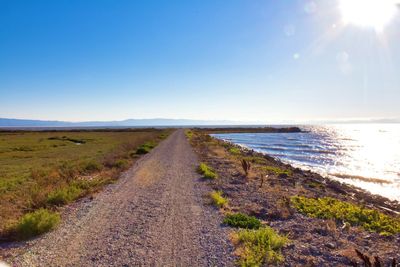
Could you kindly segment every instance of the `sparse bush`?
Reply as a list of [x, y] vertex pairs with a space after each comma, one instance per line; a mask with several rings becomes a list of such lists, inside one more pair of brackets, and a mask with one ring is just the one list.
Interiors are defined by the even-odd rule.
[[285, 170], [278, 167], [268, 166], [264, 166], [263, 165], [262, 170], [270, 174], [272, 174], [281, 175], [281, 174], [289, 176], [292, 175], [292, 171], [290, 170]]
[[199, 167], [198, 168], [198, 172], [203, 175], [204, 178], [211, 179], [216, 179], [218, 177], [214, 170], [210, 167], [204, 163], [200, 163]]
[[315, 199], [297, 196], [291, 198], [291, 201], [294, 207], [300, 212], [308, 216], [317, 218], [328, 219], [333, 219], [343, 221], [349, 223], [354, 226], [361, 226], [367, 230], [377, 232], [383, 235], [390, 235], [400, 233], [400, 219], [391, 217], [376, 210], [366, 208], [336, 199], [328, 197]]
[[146, 142], [146, 143], [142, 145], [136, 150], [136, 154], [146, 154], [150, 152], [156, 145], [154, 142]]
[[83, 190], [76, 185], [74, 184], [61, 189], [59, 189], [55, 191], [50, 193], [47, 198], [47, 202], [52, 205], [64, 205], [78, 198], [83, 194]]
[[69, 183], [70, 182], [80, 173], [79, 167], [68, 162], [63, 162], [58, 168], [58, 172], [61, 178], [62, 178], [67, 182]]
[[240, 213], [236, 213], [234, 214], [230, 214], [225, 217], [223, 223], [233, 227], [251, 229], [259, 229], [261, 226], [261, 222], [257, 218], [253, 216], [249, 216], [245, 214]]
[[241, 230], [233, 235], [233, 241], [238, 247], [237, 251], [240, 258], [238, 262], [240, 266], [260, 266], [265, 263], [270, 264], [274, 264], [282, 262], [284, 258], [281, 253], [281, 249], [288, 243], [288, 238], [281, 236], [277, 233], [270, 227], [266, 226], [257, 230]]
[[190, 140], [193, 136], [193, 132], [190, 130], [185, 130], [185, 134], [188, 139]]
[[228, 204], [228, 200], [222, 196], [222, 191], [214, 191], [210, 193], [210, 197], [214, 205], [220, 208], [224, 207]]
[[42, 234], [51, 230], [55, 228], [59, 224], [60, 220], [60, 215], [45, 209], [40, 209], [30, 213], [25, 214], [16, 225], [15, 228], [16, 235], [18, 239], [26, 239]]
[[115, 168], [125, 170], [123, 169], [127, 169], [129, 166], [129, 161], [125, 159], [119, 159], [115, 161], [114, 166]]
[[228, 149], [229, 153], [231, 153], [233, 155], [239, 155], [241, 154], [241, 150], [239, 148], [235, 147], [231, 147], [230, 149], [229, 147], [229, 151]]
[[83, 165], [83, 172], [88, 174], [91, 173], [97, 172], [102, 170], [103, 166], [99, 162], [93, 161], [89, 161]]

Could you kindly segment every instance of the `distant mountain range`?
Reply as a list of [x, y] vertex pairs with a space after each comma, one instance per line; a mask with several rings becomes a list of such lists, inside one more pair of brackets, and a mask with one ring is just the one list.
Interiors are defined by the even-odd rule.
[[138, 127], [143, 126], [147, 127], [160, 126], [190, 126], [197, 125], [201, 126], [208, 125], [234, 125], [243, 124], [243, 122], [239, 122], [223, 120], [220, 121], [206, 120], [173, 119], [158, 118], [152, 119], [130, 119], [119, 121], [99, 121], [77, 122], [58, 121], [36, 120], [14, 119], [4, 118], [0, 118], [0, 127]]

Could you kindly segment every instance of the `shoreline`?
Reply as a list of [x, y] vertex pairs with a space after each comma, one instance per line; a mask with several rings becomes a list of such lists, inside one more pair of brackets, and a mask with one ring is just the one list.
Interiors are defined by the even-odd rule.
[[370, 205], [371, 204], [375, 206], [380, 209], [382, 208], [395, 214], [400, 214], [400, 201], [396, 200], [390, 199], [384, 196], [378, 194], [374, 194], [365, 189], [344, 182], [340, 182], [331, 178], [327, 176], [324, 176], [312, 170], [308, 170], [298, 167], [296, 167], [289, 163], [283, 161], [276, 157], [271, 156], [266, 153], [259, 152], [247, 147], [233, 143], [228, 141], [213, 137], [214, 138], [225, 143], [227, 143], [239, 149], [244, 153], [248, 155], [262, 157], [266, 158], [269, 160], [275, 161], [278, 165], [284, 166], [292, 170], [293, 172], [305, 175], [310, 175], [315, 177], [318, 179], [326, 181], [327, 184], [334, 184], [334, 186], [340, 188], [345, 191], [348, 195], [353, 197], [357, 195], [360, 196], [360, 195], [365, 199], [371, 201]]
[[[292, 200], [299, 197], [312, 200], [328, 198], [363, 209], [374, 210], [391, 218], [395, 224], [400, 225], [400, 203], [382, 196], [373, 194], [363, 189], [324, 177], [314, 172], [300, 169], [265, 154], [212, 137], [203, 132], [193, 131], [191, 142], [200, 160], [217, 172], [218, 178], [208, 182], [214, 191], [219, 191], [227, 199], [229, 207], [221, 209], [223, 213], [244, 213], [255, 217], [279, 233], [289, 237], [291, 241], [289, 245], [282, 249], [285, 260], [283, 266], [310, 265], [323, 266], [360, 264], [361, 262], [356, 250], [372, 258], [378, 256], [385, 266], [393, 259], [400, 260], [400, 254], [397, 247], [400, 242], [400, 227], [392, 234], [388, 235], [364, 229], [361, 225], [349, 225], [345, 220], [327, 219], [309, 216], [303, 214], [293, 206]], [[243, 159], [251, 163], [251, 170], [249, 175], [244, 174], [241, 164]], [[265, 176], [265, 168], [272, 171]]]

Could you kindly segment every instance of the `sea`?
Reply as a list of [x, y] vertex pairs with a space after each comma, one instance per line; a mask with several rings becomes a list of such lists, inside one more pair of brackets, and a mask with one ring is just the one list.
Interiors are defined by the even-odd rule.
[[335, 124], [333, 125], [309, 125], [299, 126], [303, 132], [299, 133], [243, 133], [213, 134], [214, 137], [240, 145], [271, 156], [299, 168], [316, 172], [323, 176], [356, 186], [391, 199], [400, 201], [400, 124]]

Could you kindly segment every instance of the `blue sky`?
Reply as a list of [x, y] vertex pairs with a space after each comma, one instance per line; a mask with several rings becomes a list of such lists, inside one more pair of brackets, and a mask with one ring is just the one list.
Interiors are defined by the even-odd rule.
[[117, 120], [129, 118], [160, 118], [221, 119], [250, 121], [281, 122], [362, 118], [400, 118], [400, 11], [383, 30], [378, 32], [374, 28], [342, 23], [338, 0], [307, 1], [303, 0], [223, 0], [158, 0], [135, 1], [87, 0], [38, 0], [34, 1], [0, 0], [0, 117], [78, 121], [95, 120]]

